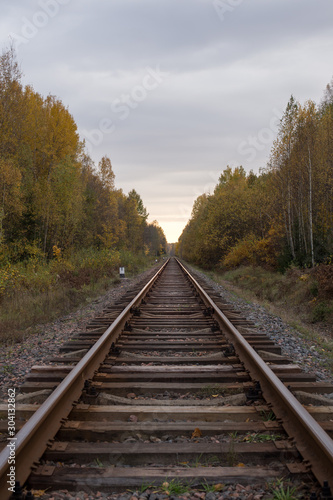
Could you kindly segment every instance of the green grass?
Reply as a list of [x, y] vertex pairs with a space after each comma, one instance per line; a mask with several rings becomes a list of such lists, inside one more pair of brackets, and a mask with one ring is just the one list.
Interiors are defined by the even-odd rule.
[[98, 458], [97, 457], [94, 461], [95, 466], [101, 468], [105, 467], [105, 466], [102, 461]]
[[297, 488], [285, 483], [282, 479], [274, 481], [269, 487], [270, 491], [273, 496], [269, 498], [272, 500], [296, 500], [300, 497], [294, 495], [296, 494]]
[[224, 484], [209, 484], [205, 479], [205, 483], [201, 483], [200, 489], [202, 489], [205, 493], [214, 492], [218, 492], [223, 490], [225, 486]]
[[164, 483], [161, 485], [160, 490], [164, 493], [170, 495], [168, 496], [175, 495], [181, 495], [190, 492], [191, 488], [190, 484], [186, 483], [185, 483], [175, 478], [171, 480], [166, 479]]
[[143, 481], [139, 488], [135, 489], [129, 489], [126, 491], [132, 492], [135, 496], [135, 494], [139, 494], [139, 495], [149, 489], [154, 488], [154, 482], [151, 482], [153, 483]]
[[276, 419], [276, 417], [273, 411], [265, 412], [267, 411], [261, 411], [261, 414], [260, 412], [263, 421], [275, 421]]
[[274, 434], [265, 433], [267, 434], [255, 433], [250, 433], [245, 436], [242, 440], [244, 442], [253, 443], [274, 442], [283, 439], [283, 436], [279, 434]]

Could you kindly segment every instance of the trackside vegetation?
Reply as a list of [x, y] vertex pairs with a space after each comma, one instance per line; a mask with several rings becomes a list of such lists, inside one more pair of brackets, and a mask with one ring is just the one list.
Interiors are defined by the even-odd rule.
[[13, 47], [5, 48], [0, 57], [0, 324], [1, 338], [12, 339], [20, 334], [22, 330], [40, 321], [46, 321], [60, 313], [67, 312], [81, 301], [105, 289], [112, 279], [117, 279], [119, 266], [125, 266], [127, 276], [143, 269], [166, 251], [167, 242], [163, 231], [156, 221], [152, 223], [147, 223], [148, 213], [139, 194], [133, 189], [127, 194], [116, 187], [114, 174], [110, 159], [106, 155], [95, 165], [80, 139], [74, 119], [65, 105], [57, 97], [50, 95], [43, 97], [30, 86], [23, 86], [21, 80], [22, 76]]
[[244, 287], [255, 289], [266, 300], [274, 301], [277, 296], [284, 296], [286, 302], [290, 301], [289, 291], [293, 294], [292, 301], [306, 309], [307, 320], [313, 322], [332, 321], [333, 313], [333, 80], [327, 85], [322, 102], [318, 105], [311, 101], [301, 104], [291, 97], [280, 122], [278, 134], [271, 151], [270, 159], [266, 167], [257, 174], [253, 172], [247, 173], [241, 166], [233, 169], [228, 166], [222, 173], [213, 193], [200, 195], [194, 203], [191, 217], [176, 245], [176, 253], [185, 260], [204, 269], [212, 270]]

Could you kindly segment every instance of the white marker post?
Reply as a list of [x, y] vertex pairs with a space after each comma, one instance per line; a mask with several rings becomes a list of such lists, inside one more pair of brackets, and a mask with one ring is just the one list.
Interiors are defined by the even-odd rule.
[[125, 278], [125, 269], [124, 267], [120, 267], [119, 270], [120, 279], [121, 278]]

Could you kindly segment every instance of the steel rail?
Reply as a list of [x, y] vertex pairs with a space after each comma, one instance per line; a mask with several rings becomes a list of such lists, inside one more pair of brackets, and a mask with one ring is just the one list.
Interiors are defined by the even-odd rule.
[[281, 422], [287, 433], [293, 438], [295, 445], [302, 457], [305, 464], [313, 473], [322, 486], [326, 480], [333, 492], [333, 441], [317, 422], [306, 410], [238, 331], [180, 261], [176, 259], [179, 264], [193, 284], [207, 307], [213, 308], [213, 316], [218, 322], [223, 333], [227, 333], [227, 338], [232, 341], [237, 354], [252, 378], [260, 382], [262, 391], [266, 399], [272, 406], [274, 413]]
[[[112, 323], [88, 352], [78, 363], [20, 430], [14, 438], [8, 438], [13, 445], [15, 463], [11, 466], [15, 469], [15, 479], [22, 484], [27, 480], [33, 466], [41, 457], [48, 445], [59, 429], [62, 423], [66, 419], [80, 395], [84, 386], [84, 382], [92, 377], [106, 357], [113, 343], [120, 334], [131, 313], [131, 308], [139, 305], [154, 283], [164, 270], [169, 261], [169, 258], [165, 263]], [[10, 477], [10, 449], [8, 445], [0, 454], [0, 487], [1, 499], [7, 500], [11, 495], [11, 491], [8, 490]]]

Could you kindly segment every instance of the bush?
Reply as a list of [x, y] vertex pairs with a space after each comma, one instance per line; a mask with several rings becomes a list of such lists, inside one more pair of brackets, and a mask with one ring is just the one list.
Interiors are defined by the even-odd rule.
[[318, 295], [322, 298], [329, 299], [333, 299], [333, 264], [326, 265], [322, 264], [315, 268], [314, 273], [315, 277], [318, 282]]
[[319, 302], [313, 307], [312, 312], [311, 319], [313, 323], [327, 321], [330, 316], [333, 312], [333, 307], [328, 304], [328, 303], [324, 301], [320, 301], [322, 302]]
[[55, 252], [53, 260], [49, 261], [39, 259], [34, 256], [24, 262], [17, 263], [13, 265], [7, 264], [0, 268], [0, 340], [18, 341], [23, 334], [24, 329], [41, 322], [46, 322], [71, 311], [86, 299], [102, 293], [118, 280], [120, 266], [126, 266], [126, 273], [131, 274], [144, 269], [154, 261], [141, 254], [134, 255], [129, 252], [121, 252], [104, 249], [99, 250], [92, 248], [79, 250], [76, 254]]
[[[291, 266], [284, 275], [280, 273], [270, 271], [261, 267], [242, 266], [223, 273], [222, 279], [235, 284], [241, 288], [247, 290], [261, 300], [272, 302], [274, 306], [297, 315], [298, 318], [308, 323], [324, 322], [331, 324], [333, 317], [333, 300], [325, 297], [329, 296], [331, 283], [329, 280], [330, 275], [327, 271], [326, 266], [322, 270], [320, 265], [314, 269], [308, 269], [304, 270], [300, 269], [295, 266]], [[321, 278], [320, 281], [316, 279], [317, 276]]]
[[272, 226], [265, 238], [257, 238], [254, 234], [250, 234], [241, 240], [234, 246], [230, 250], [222, 260], [221, 264], [227, 268], [233, 268], [244, 265], [262, 266], [269, 269], [276, 269], [278, 265], [278, 247], [277, 243], [280, 239], [280, 230], [278, 226], [273, 228]]
[[319, 286], [318, 281], [314, 280], [315, 281], [310, 282], [309, 287], [310, 292], [313, 297], [318, 297], [319, 290]]
[[15, 291], [22, 279], [22, 276], [17, 268], [8, 264], [2, 269], [0, 269], [0, 299], [5, 296], [11, 296]]

